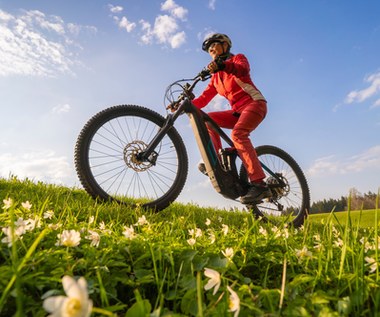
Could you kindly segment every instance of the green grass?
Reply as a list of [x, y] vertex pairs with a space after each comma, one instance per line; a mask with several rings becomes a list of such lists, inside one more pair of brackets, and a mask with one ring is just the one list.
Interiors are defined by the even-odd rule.
[[[369, 211], [312, 215], [299, 230], [282, 225], [275, 226], [258, 221], [250, 213], [220, 210], [176, 203], [159, 213], [108, 203], [96, 202], [80, 190], [14, 179], [0, 180], [0, 316], [47, 316], [42, 304], [47, 297], [64, 294], [61, 278], [65, 275], [86, 279], [90, 298], [93, 302], [93, 316], [234, 316], [234, 312], [230, 312], [230, 289], [234, 291], [240, 300], [238, 316], [380, 316], [380, 293], [378, 248], [379, 244], [377, 211]], [[75, 230], [81, 238], [77, 246], [58, 245], [58, 237], [65, 230]], [[206, 268], [210, 268], [220, 273], [220, 288], [214, 293], [204, 288], [209, 279], [204, 274]], [[7, 239], [9, 232], [18, 232], [20, 236], [10, 245]], [[98, 247], [92, 239], [91, 235], [100, 237]], [[7, 206], [10, 197], [13, 203]]]
[[[380, 210], [374, 210], [362, 210], [350, 211], [350, 218], [352, 225], [357, 225], [363, 228], [375, 227], [376, 218], [380, 220]], [[331, 221], [336, 224], [343, 223], [343, 224], [347, 221], [348, 212], [337, 212], [332, 215]], [[319, 223], [325, 219], [325, 220], [333, 214], [326, 213], [328, 214], [322, 213], [324, 214], [314, 214], [309, 216], [309, 220], [316, 223]]]

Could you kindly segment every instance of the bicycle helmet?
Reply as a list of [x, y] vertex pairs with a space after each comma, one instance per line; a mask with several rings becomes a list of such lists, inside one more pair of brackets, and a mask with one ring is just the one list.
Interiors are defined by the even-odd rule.
[[203, 51], [208, 52], [208, 50], [212, 43], [219, 42], [221, 43], [225, 42], [227, 43], [229, 47], [228, 50], [231, 48], [232, 44], [231, 40], [230, 39], [227, 35], [219, 33], [216, 33], [212, 35], [205, 39], [202, 45], [202, 50], [205, 50]]

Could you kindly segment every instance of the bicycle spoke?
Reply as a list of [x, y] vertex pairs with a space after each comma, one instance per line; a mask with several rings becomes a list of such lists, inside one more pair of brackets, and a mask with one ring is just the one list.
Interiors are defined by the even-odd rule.
[[123, 116], [109, 120], [99, 128], [92, 138], [91, 145], [89, 149], [89, 160], [90, 166], [93, 171], [93, 177], [102, 189], [108, 194], [122, 200], [130, 198], [141, 199], [156, 199], [165, 194], [171, 187], [175, 181], [179, 166], [177, 151], [173, 142], [169, 137], [165, 136], [155, 150], [157, 154], [157, 160], [154, 165], [149, 166], [149, 162], [143, 163], [146, 165], [140, 165], [131, 155], [147, 146], [156, 134], [160, 127], [149, 120], [142, 117], [130, 116]]

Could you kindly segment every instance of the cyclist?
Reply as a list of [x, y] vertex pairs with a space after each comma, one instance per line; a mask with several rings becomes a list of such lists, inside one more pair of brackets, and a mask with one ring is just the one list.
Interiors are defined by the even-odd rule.
[[[218, 94], [226, 98], [230, 102], [231, 110], [212, 112], [208, 113], [211, 118], [222, 128], [232, 129], [231, 136], [233, 142], [246, 169], [250, 183], [250, 187], [246, 195], [242, 196], [239, 200], [244, 204], [246, 204], [258, 202], [265, 198], [270, 197], [271, 193], [266, 183], [264, 182], [265, 174], [261, 166], [253, 145], [249, 138], [250, 133], [255, 130], [265, 117], [267, 112], [267, 104], [265, 99], [261, 93], [254, 84], [250, 76], [250, 66], [248, 60], [243, 54], [238, 54], [234, 55], [230, 51], [232, 43], [228, 36], [220, 33], [216, 33], [205, 39], [201, 48], [210, 54], [212, 60], [207, 67], [212, 75], [209, 83], [201, 95], [196, 98], [192, 101], [195, 106], [200, 109], [204, 107]], [[210, 128], [208, 130], [217, 154], [222, 147], [220, 136]], [[202, 162], [199, 166], [200, 171], [205, 173], [205, 166]]]

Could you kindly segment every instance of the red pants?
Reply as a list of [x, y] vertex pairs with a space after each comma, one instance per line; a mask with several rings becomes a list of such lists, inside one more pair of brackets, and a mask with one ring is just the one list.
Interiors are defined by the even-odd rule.
[[[222, 128], [232, 129], [231, 138], [247, 171], [248, 177], [251, 182], [260, 182], [266, 177], [258, 159], [257, 154], [249, 137], [250, 133], [260, 124], [265, 117], [267, 111], [266, 102], [262, 101], [253, 101], [253, 102], [243, 107], [238, 118], [232, 114], [235, 112], [232, 110], [213, 112], [207, 114]], [[219, 135], [209, 127], [208, 130], [217, 154], [222, 147], [221, 139]]]

